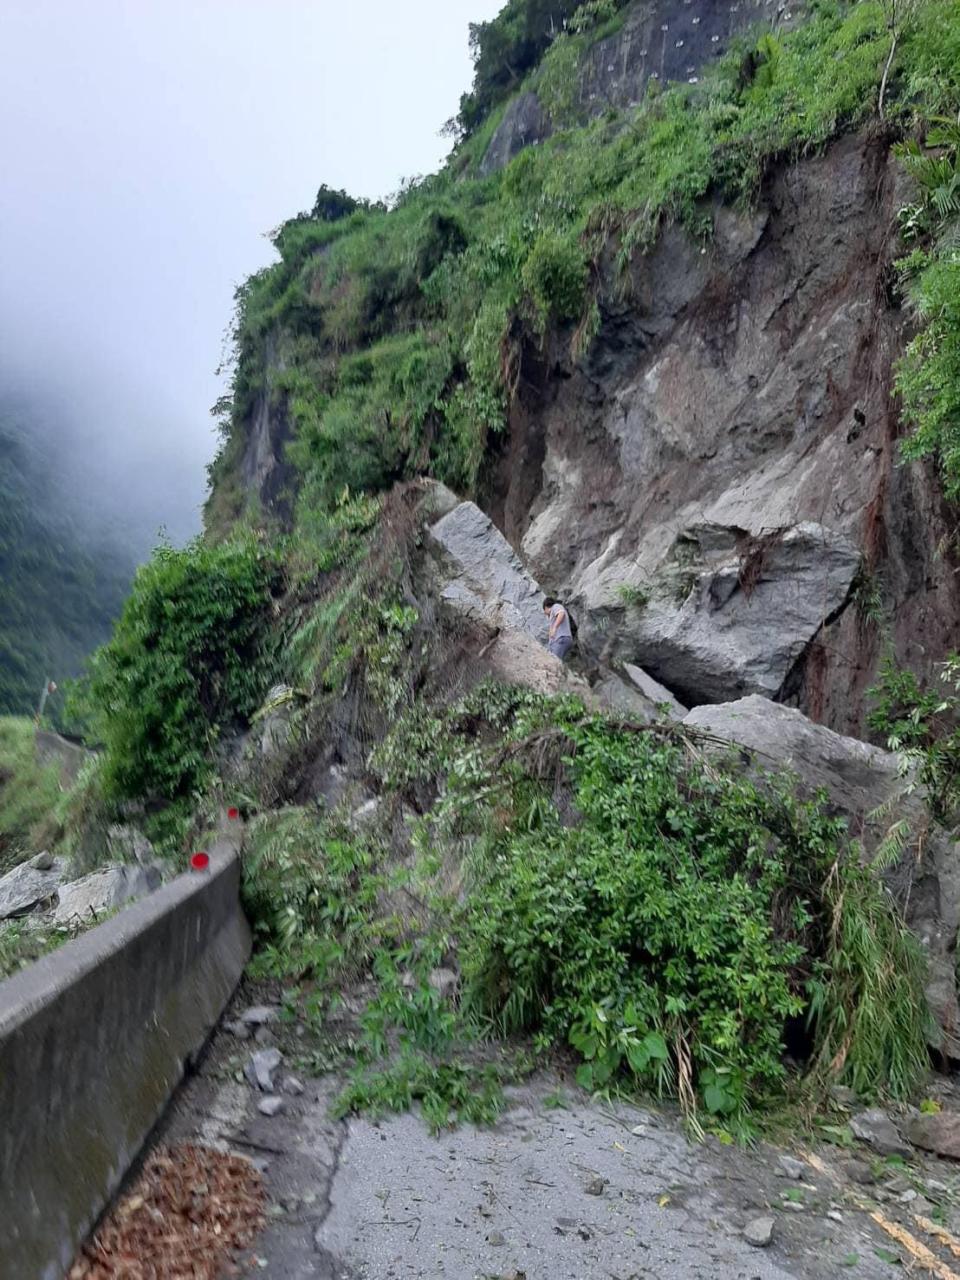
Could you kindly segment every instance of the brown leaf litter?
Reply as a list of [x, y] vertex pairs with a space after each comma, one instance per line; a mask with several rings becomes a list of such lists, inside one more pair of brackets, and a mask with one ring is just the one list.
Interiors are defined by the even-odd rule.
[[249, 1247], [264, 1224], [265, 1194], [261, 1175], [247, 1159], [202, 1147], [184, 1145], [152, 1151], [133, 1187], [107, 1215], [70, 1270], [66, 1280], [213, 1280], [238, 1274], [238, 1255]]

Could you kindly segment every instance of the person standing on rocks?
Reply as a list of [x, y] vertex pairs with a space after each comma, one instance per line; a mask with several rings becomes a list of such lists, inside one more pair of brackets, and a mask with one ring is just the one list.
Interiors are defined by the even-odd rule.
[[543, 604], [543, 610], [548, 618], [548, 626], [547, 649], [552, 654], [563, 662], [572, 645], [573, 639], [570, 618], [568, 612], [562, 603], [550, 597], [546, 597]]

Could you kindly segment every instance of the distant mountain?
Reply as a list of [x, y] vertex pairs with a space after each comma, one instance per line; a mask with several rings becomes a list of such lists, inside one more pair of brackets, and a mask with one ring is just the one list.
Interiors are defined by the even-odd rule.
[[24, 713], [34, 708], [45, 678], [60, 680], [78, 674], [86, 655], [107, 637], [129, 586], [135, 564], [134, 554], [100, 529], [92, 529], [82, 501], [72, 494], [54, 448], [44, 442], [44, 433], [29, 430], [29, 411], [0, 403], [0, 713]]

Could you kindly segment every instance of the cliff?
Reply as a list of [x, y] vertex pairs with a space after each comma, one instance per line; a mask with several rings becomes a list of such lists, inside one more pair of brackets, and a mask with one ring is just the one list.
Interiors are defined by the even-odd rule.
[[[864, 1095], [911, 1095], [934, 1048], [942, 1060], [960, 1055], [955, 956], [959, 920], [956, 696], [929, 690], [960, 622], [953, 505], [960, 483], [951, 389], [960, 384], [960, 316], [950, 309], [957, 263], [940, 211], [960, 162], [960, 138], [934, 120], [960, 111], [960, 17], [954, 4], [929, 0], [901, 28], [880, 3], [823, 3], [766, 17], [753, 5], [572, 3], [516, 1], [474, 32], [478, 77], [459, 114], [459, 140], [444, 171], [409, 187], [388, 211], [328, 191], [275, 233], [278, 261], [239, 290], [233, 391], [212, 483], [205, 544], [161, 555], [141, 575], [112, 642], [98, 655], [88, 695], [105, 749], [100, 771], [106, 805], [141, 805], [153, 836], [175, 846], [228, 794], [250, 815], [244, 885], [270, 975], [318, 984], [309, 1001], [358, 980], [372, 1060], [389, 1060], [393, 1027], [410, 1053], [447, 1053], [461, 1014], [577, 1049], [589, 1089], [620, 1072], [746, 1132], [750, 1103], [782, 1083], [787, 1042], [817, 1081], [842, 1079]], [[564, 598], [579, 626], [577, 657], [565, 666], [543, 651], [543, 592]], [[455, 1013], [432, 983], [438, 971], [463, 979]]]

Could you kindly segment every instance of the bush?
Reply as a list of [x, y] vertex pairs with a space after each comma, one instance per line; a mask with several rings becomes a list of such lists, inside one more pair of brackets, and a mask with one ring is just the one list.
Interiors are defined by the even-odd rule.
[[586, 264], [576, 240], [552, 232], [545, 233], [537, 240], [522, 270], [522, 283], [533, 302], [542, 326], [550, 317], [560, 320], [575, 319], [583, 309], [586, 280]]
[[270, 668], [269, 654], [263, 649], [273, 590], [280, 585], [276, 558], [252, 538], [242, 537], [215, 547], [196, 540], [181, 551], [162, 546], [136, 576], [132, 591], [111, 640], [92, 656], [88, 674], [72, 698], [75, 711], [88, 718], [92, 734], [106, 745], [103, 778], [106, 794], [115, 798], [183, 799], [204, 783], [211, 766], [211, 748], [222, 725], [248, 717], [262, 697]]
[[664, 729], [634, 732], [598, 719], [585, 721], [567, 707], [526, 697], [515, 715], [515, 737], [546, 716], [546, 726], [527, 739], [484, 758], [434, 725], [428, 735], [449, 762], [447, 802], [486, 833], [459, 928], [465, 1004], [506, 1032], [535, 1031], [547, 1042], [571, 1043], [583, 1057], [581, 1084], [606, 1089], [623, 1073], [643, 1088], [674, 1093], [731, 1124], [742, 1119], [752, 1104], [782, 1087], [785, 1027], [812, 1009], [811, 1042], [821, 1056], [829, 1044], [831, 1069], [866, 1093], [907, 1094], [924, 1071], [926, 1018], [922, 959], [874, 875], [862, 870], [843, 823], [814, 803], [798, 802], [785, 783], [768, 778], [762, 786], [701, 757], [695, 743]]

